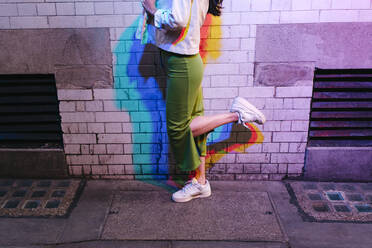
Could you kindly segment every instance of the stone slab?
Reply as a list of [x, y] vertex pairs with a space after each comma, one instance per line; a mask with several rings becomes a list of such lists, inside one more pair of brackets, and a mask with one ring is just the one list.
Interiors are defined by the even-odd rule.
[[372, 147], [307, 147], [306, 150], [304, 172], [304, 179], [325, 180], [342, 180], [365, 181], [372, 181]]
[[68, 178], [68, 171], [65, 156], [63, 149], [0, 149], [0, 177], [29, 178]]
[[0, 55], [0, 74], [53, 74], [57, 73], [56, 80], [57, 88], [113, 88], [112, 69], [112, 54], [110, 46], [109, 32], [109, 28], [59, 28], [57, 29], [32, 29], [0, 30], [0, 42], [1, 46]]
[[148, 192], [122, 191], [116, 193], [107, 220], [102, 236], [103, 239], [114, 240], [120, 239], [125, 240], [215, 240], [256, 241], [282, 241], [284, 238], [268, 195], [266, 192], [249, 192], [215, 191], [210, 198], [197, 199], [184, 204], [175, 203], [171, 201], [169, 192], [163, 191]]

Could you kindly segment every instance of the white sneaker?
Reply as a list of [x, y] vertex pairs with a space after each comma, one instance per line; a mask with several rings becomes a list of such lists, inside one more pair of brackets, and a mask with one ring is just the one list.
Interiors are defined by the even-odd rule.
[[206, 180], [206, 184], [203, 185], [198, 182], [196, 178], [191, 179], [193, 180], [187, 182], [185, 186], [180, 190], [172, 194], [172, 200], [176, 202], [186, 202], [191, 200], [195, 198], [202, 198], [209, 197], [211, 194], [211, 190], [210, 185], [208, 180]]
[[249, 122], [256, 122], [259, 124], [263, 124], [266, 120], [266, 119], [263, 113], [245, 99], [241, 97], [236, 97], [233, 102], [231, 107], [230, 112], [234, 112], [238, 113], [239, 117], [238, 123], [241, 124], [247, 128], [249, 127], [244, 123]]

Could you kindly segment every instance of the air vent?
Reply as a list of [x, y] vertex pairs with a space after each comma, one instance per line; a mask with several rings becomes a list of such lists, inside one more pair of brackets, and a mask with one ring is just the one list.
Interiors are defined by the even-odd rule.
[[309, 146], [326, 146], [330, 147], [339, 146], [372, 146], [372, 69], [358, 69], [334, 70], [316, 69], [315, 71], [313, 95], [311, 107], [309, 134]]
[[62, 148], [63, 144], [57, 95], [55, 80], [53, 75], [28, 75], [22, 74], [20, 75], [0, 75], [0, 148]]

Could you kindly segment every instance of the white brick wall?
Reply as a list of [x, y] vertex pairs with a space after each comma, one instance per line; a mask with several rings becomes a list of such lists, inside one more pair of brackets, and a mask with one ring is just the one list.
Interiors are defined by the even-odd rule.
[[[262, 138], [255, 144], [242, 144], [238, 152], [229, 153], [219, 158], [210, 158], [217, 163], [210, 171], [213, 179], [258, 180], [278, 180], [284, 175], [298, 175], [302, 173], [309, 121], [310, 100], [312, 95], [312, 86], [277, 87], [271, 86], [253, 86], [257, 24], [315, 23], [324, 22], [372, 22], [372, 8], [370, 0], [225, 0], [222, 19], [212, 19], [212, 24], [202, 36], [209, 38], [203, 86], [204, 100], [206, 113], [219, 113], [228, 109], [235, 95], [245, 97], [265, 113], [268, 121], [262, 126], [256, 124], [258, 136]], [[89, 90], [58, 89], [64, 143], [70, 173], [77, 176], [85, 175], [97, 178], [110, 178], [133, 179], [142, 173], [153, 173], [154, 168], [161, 173], [167, 173], [167, 168], [160, 165], [169, 164], [165, 156], [159, 156], [168, 153], [168, 146], [160, 148], [159, 144], [166, 144], [166, 135], [164, 127], [164, 103], [157, 88], [157, 84], [145, 83], [140, 77], [128, 84], [129, 76], [125, 75], [115, 75], [115, 87], [121, 89], [97, 89]], [[131, 47], [131, 38], [122, 34], [126, 32], [133, 32], [133, 23], [142, 10], [138, 0], [0, 0], [0, 29], [57, 28], [73, 28], [106, 27], [110, 28], [110, 39], [115, 69], [122, 73], [127, 71], [126, 58], [133, 53], [134, 61], [130, 68], [136, 74], [137, 64], [141, 59], [141, 49]], [[242, 141], [247, 141], [251, 134], [243, 129], [225, 134], [230, 137], [225, 146], [232, 146]], [[146, 55], [146, 67], [150, 72], [155, 71], [151, 64], [159, 63], [154, 52], [150, 51]], [[147, 154], [156, 154], [159, 163], [156, 167], [152, 167]]]

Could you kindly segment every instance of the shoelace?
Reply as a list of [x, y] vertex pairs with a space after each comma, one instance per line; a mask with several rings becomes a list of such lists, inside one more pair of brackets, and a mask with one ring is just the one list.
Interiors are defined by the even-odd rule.
[[183, 192], [185, 193], [190, 190], [190, 189], [193, 185], [192, 180], [190, 180], [186, 182], [186, 184], [182, 189]]

